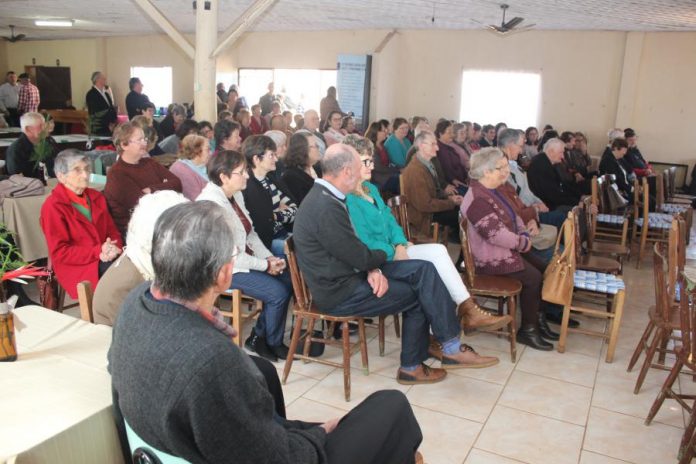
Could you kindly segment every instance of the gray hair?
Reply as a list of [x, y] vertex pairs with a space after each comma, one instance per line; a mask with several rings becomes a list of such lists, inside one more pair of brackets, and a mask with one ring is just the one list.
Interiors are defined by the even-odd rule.
[[357, 151], [359, 155], [364, 156], [372, 157], [374, 152], [374, 146], [373, 142], [365, 137], [355, 134], [349, 134], [344, 138], [343, 143], [352, 147]]
[[[417, 137], [423, 132], [428, 132], [432, 133], [432, 130], [428, 121], [424, 118], [422, 120], [418, 122], [414, 128], [414, 136]], [[435, 137], [434, 134], [433, 132], [433, 137]]]
[[544, 144], [543, 151], [546, 152], [551, 148], [555, 146], [559, 146], [563, 149], [565, 148], [565, 144], [561, 139], [557, 138], [551, 138]]
[[613, 142], [615, 139], [620, 138], [624, 138], [624, 132], [622, 129], [616, 128], [615, 129], [611, 129], [608, 133], [609, 142]]
[[27, 112], [22, 115], [20, 119], [20, 125], [22, 132], [28, 127], [44, 122], [44, 117], [40, 113], [36, 112]]
[[54, 170], [56, 174], [61, 174], [66, 175], [78, 162], [82, 161], [90, 165], [90, 161], [89, 157], [85, 155], [85, 153], [77, 149], [72, 148], [63, 150], [56, 156], [54, 163]]
[[176, 205], [190, 202], [183, 195], [172, 190], [165, 190], [145, 195], [141, 197], [131, 216], [127, 231], [127, 246], [123, 253], [128, 256], [145, 280], [149, 281], [154, 279], [154, 272], [152, 267], [151, 254], [153, 233], [157, 219], [168, 209]]
[[285, 146], [287, 141], [287, 137], [285, 133], [281, 131], [277, 130], [269, 130], [263, 134], [271, 138], [276, 145], [276, 147]]
[[350, 149], [348, 145], [337, 143], [329, 147], [321, 161], [322, 171], [324, 175], [337, 176], [346, 167], [350, 166], [355, 161], [354, 154]]
[[504, 148], [509, 145], [513, 145], [520, 139], [521, 135], [519, 131], [515, 129], [508, 129], [510, 128], [502, 130], [498, 136], [498, 142], [497, 144], [499, 148]]
[[103, 73], [100, 71], [94, 71], [91, 76], [91, 80], [92, 84], [95, 84], [98, 77]]
[[234, 257], [234, 242], [229, 219], [225, 210], [219, 205], [211, 201], [198, 201], [174, 206], [165, 211], [156, 222], [152, 243], [152, 263], [155, 274], [154, 285], [164, 294], [182, 301], [195, 301], [215, 284], [218, 274], [224, 265], [231, 263]]
[[498, 160], [506, 158], [499, 148], [495, 147], [486, 147], [473, 154], [470, 161], [470, 167], [469, 176], [474, 179], [478, 180], [484, 177], [486, 172], [494, 170], [498, 161]]
[[433, 132], [428, 130], [422, 130], [415, 136], [413, 146], [417, 147], [424, 142], [426, 138], [430, 137], [434, 140], [436, 140], [436, 138]]

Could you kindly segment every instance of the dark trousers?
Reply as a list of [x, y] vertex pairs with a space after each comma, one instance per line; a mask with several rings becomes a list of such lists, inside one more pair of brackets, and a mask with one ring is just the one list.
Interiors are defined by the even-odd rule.
[[520, 306], [522, 314], [522, 327], [533, 325], [536, 326], [537, 322], [537, 317], [541, 298], [542, 274], [538, 269], [523, 256], [524, 269], [523, 270], [507, 274], [506, 275], [520, 281], [522, 285], [522, 289], [520, 295]]
[[7, 108], [8, 112], [8, 114], [6, 120], [9, 126], [14, 127], [20, 127], [20, 119], [19, 114], [17, 108]]
[[403, 313], [401, 362], [401, 366], [416, 366], [428, 359], [429, 327], [439, 342], [451, 340], [459, 335], [460, 329], [455, 310], [456, 306], [432, 263], [419, 260], [405, 260], [385, 263], [381, 269], [389, 284], [388, 291], [381, 298], [377, 298], [366, 280], [362, 281], [347, 300], [332, 309], [329, 313], [337, 315], [373, 316]]
[[415, 452], [422, 441], [422, 433], [408, 401], [404, 394], [395, 390], [383, 390], [372, 394], [342, 418], [335, 430], [327, 436], [325, 447], [328, 462], [332, 464], [379, 464], [386, 463], [401, 464], [414, 463]]
[[543, 224], [547, 224], [555, 226], [560, 230], [561, 226], [567, 218], [567, 214], [572, 208], [569, 206], [559, 206], [558, 208], [552, 211], [539, 213], [539, 221]]

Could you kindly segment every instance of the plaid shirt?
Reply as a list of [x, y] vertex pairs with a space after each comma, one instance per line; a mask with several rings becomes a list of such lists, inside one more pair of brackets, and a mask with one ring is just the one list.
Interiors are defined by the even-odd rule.
[[29, 82], [28, 84], [20, 86], [18, 104], [17, 108], [20, 115], [29, 112], [37, 112], [40, 101], [40, 97], [38, 88]]

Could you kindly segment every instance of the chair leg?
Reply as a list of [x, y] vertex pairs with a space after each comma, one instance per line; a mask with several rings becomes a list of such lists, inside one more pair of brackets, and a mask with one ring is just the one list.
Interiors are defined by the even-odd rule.
[[647, 243], [649, 228], [647, 225], [647, 218], [646, 218], [643, 225], [641, 233], [641, 238], [639, 248], [639, 254], [637, 259], [636, 268], [639, 269], [641, 265]]
[[386, 316], [382, 315], [379, 318], [378, 329], [379, 333], [378, 337], [379, 343], [379, 352], [380, 356], [384, 356], [385, 346], [385, 328]]
[[560, 353], [564, 353], [566, 348], [566, 343], [568, 331], [568, 326], [570, 318], [571, 306], [569, 305], [564, 306], [559, 340], [557, 350]]
[[400, 320], [399, 314], [394, 314], [394, 326], [396, 337], [399, 338], [401, 337]]
[[364, 319], [362, 318], [358, 319], [359, 328], [360, 347], [362, 364], [364, 375], [369, 375], [369, 370], [368, 357], [366, 336]]
[[696, 408], [693, 408], [690, 416], [690, 420], [683, 434], [678, 454], [679, 464], [690, 464], [695, 454], [696, 442], [696, 434], [694, 434], [694, 429], [696, 425]]
[[658, 327], [653, 336], [653, 338], [648, 348], [644, 361], [637, 379], [636, 384], [634, 390], [634, 394], [638, 394], [646, 376], [649, 369], [652, 364], [653, 359], [658, 346], [663, 336], [664, 328]]
[[282, 383], [285, 384], [291, 368], [293, 362], [296, 349], [298, 345], [301, 332], [303, 316], [299, 315], [296, 318], [291, 339], [287, 358], [285, 363], [283, 372]]
[[645, 349], [647, 342], [655, 327], [651, 320], [649, 321], [644, 332], [635, 349], [627, 368], [627, 372], [631, 371], [635, 365], [641, 354]]
[[666, 359], [666, 352], [669, 341], [671, 335], [671, 331], [667, 330], [665, 335], [661, 341], [660, 346], [658, 350], [658, 363], [664, 366]]
[[[304, 342], [303, 353], [304, 359], [303, 360], [305, 364], [309, 361], [308, 360], [311, 344], [311, 339], [313, 335], [316, 319], [311, 316], [308, 320], [308, 324]], [[330, 331], [328, 336], [331, 337], [334, 331]], [[331, 328], [334, 325], [330, 325]]]
[[645, 420], [645, 425], [649, 425], [658, 412], [667, 396], [668, 391], [671, 390], [674, 383], [676, 381], [683, 366], [683, 361], [680, 355], [672, 368], [661, 389], [653, 403]]
[[514, 363], [516, 362], [516, 356], [517, 352], [516, 347], [516, 297], [514, 296], [509, 297], [507, 302], [508, 308], [508, 313], [512, 319], [510, 323], [509, 328], [511, 362]]
[[349, 326], [348, 322], [342, 322], [342, 334], [343, 356], [343, 367], [344, 387], [344, 391], [345, 399], [348, 403], [350, 400], [351, 389], [350, 372], [350, 341]]
[[232, 292], [231, 313], [232, 311], [232, 326], [236, 329], [237, 333], [233, 338], [233, 342], [241, 348], [242, 346], [242, 336], [243, 326], [241, 314], [241, 293], [238, 289]]
[[618, 338], [624, 303], [624, 299], [625, 295], [623, 290], [621, 290], [613, 297], [613, 316], [611, 322], [609, 341], [606, 358], [606, 363], [612, 363]]

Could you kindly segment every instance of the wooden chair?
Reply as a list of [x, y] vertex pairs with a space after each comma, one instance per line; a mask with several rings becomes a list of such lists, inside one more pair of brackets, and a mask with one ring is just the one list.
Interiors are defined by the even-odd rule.
[[[426, 236], [418, 235], [413, 234], [410, 228], [410, 223], [408, 220], [408, 203], [406, 195], [404, 193], [404, 183], [403, 176], [399, 175], [400, 190], [401, 194], [397, 196], [393, 197], [388, 200], [387, 204], [392, 210], [405, 233], [408, 240], [414, 243], [443, 243], [446, 247], [449, 235], [449, 228], [441, 225], [436, 222], [431, 220], [430, 227], [430, 235]], [[398, 210], [398, 215], [395, 211]]]
[[[229, 310], [223, 310], [221, 303], [222, 298], [218, 298], [218, 306], [222, 315], [230, 319], [230, 325], [236, 330], [237, 334], [233, 338], [233, 342], [241, 348], [243, 348], [243, 329], [245, 321], [255, 319], [261, 313], [262, 307], [262, 302], [243, 294], [239, 289], [228, 289], [220, 295], [224, 297], [230, 298], [230, 306]], [[241, 306], [246, 303], [248, 312], [244, 313]]]
[[628, 230], [630, 219], [628, 211], [624, 211], [619, 214], [611, 211], [609, 207], [605, 204], [606, 192], [608, 188], [612, 188], [611, 184], [613, 176], [609, 175], [603, 175], [598, 178], [592, 177], [591, 203], [597, 207], [598, 213], [594, 219], [594, 234], [593, 239], [605, 241], [617, 242], [624, 246], [628, 246]]
[[625, 221], [622, 234], [622, 243], [596, 240], [597, 214], [593, 212], [592, 206], [593, 202], [591, 197], [586, 197], [583, 201], [587, 227], [587, 236], [586, 238], [587, 248], [590, 253], [597, 255], [608, 255], [616, 258], [623, 269], [623, 261], [630, 259], [630, 247], [626, 245], [628, 226], [628, 221]]
[[[574, 233], [576, 268], [585, 271], [612, 274], [621, 274], [622, 266], [620, 262], [614, 259], [597, 255], [590, 250], [585, 251], [583, 245], [586, 241], [586, 237], [589, 233], [591, 227], [587, 220], [587, 215], [584, 207], [576, 206], [572, 210], [573, 227]], [[584, 237], [581, 231], [585, 232]]]
[[666, 191], [667, 191], [666, 200], [670, 202], [679, 202], [683, 201], [689, 203], [696, 199], [696, 196], [678, 193], [677, 194], [676, 187], [676, 175], [677, 169], [674, 165], [665, 170], [667, 174], [667, 178]]
[[669, 214], [653, 212], [649, 212], [649, 186], [646, 178], [642, 178], [641, 182], [635, 181], [634, 186], [633, 222], [632, 241], [637, 243], [639, 250], [638, 256], [636, 264], [636, 268], [640, 268], [647, 243], [667, 243], [667, 235], [673, 215]]
[[80, 308], [81, 319], [94, 324], [93, 305], [93, 291], [91, 287], [91, 283], [88, 281], [82, 281], [77, 284], [78, 303]]
[[511, 362], [516, 362], [516, 308], [522, 286], [519, 280], [505, 276], [491, 275], [477, 275], [475, 271], [475, 264], [468, 240], [468, 220], [460, 214], [460, 238], [465, 269], [462, 277], [470, 295], [496, 299], [498, 304], [498, 315], [503, 314], [504, 306], [507, 306], [507, 312], [512, 318], [507, 330], [503, 329], [489, 333], [505, 335], [510, 343]]
[[[680, 286], [680, 293], [678, 313], [681, 346], [675, 347], [676, 360], [670, 371], [648, 414], [645, 423], [649, 425], [660, 409], [665, 399], [670, 398], [676, 400], [684, 409], [693, 414], [693, 404], [688, 404], [685, 400], [696, 400], [696, 395], [681, 394], [678, 389], [673, 389], [676, 379], [685, 367], [696, 375], [696, 363], [693, 355], [696, 351], [696, 338], [694, 332], [694, 324], [690, 321], [693, 317], [693, 291], [689, 291], [687, 283], [681, 273], [679, 278]], [[664, 303], [669, 302], [670, 298], [668, 290], [667, 280], [662, 272], [662, 284]], [[664, 257], [656, 252], [656, 262], [661, 259], [664, 265]], [[693, 424], [690, 424], [693, 433]]]
[[[686, 230], [690, 231], [693, 219], [693, 214], [692, 201], [688, 199], [671, 196], [670, 190], [674, 187], [670, 186], [671, 178], [670, 174], [671, 170], [667, 169], [656, 176], [656, 211], [661, 213], [672, 214], [680, 214], [684, 219], [686, 223]], [[686, 243], [689, 244], [690, 234], [686, 233]]]
[[[320, 312], [313, 303], [312, 298], [301, 271], [298, 265], [292, 236], [285, 242], [285, 251], [288, 261], [288, 267], [291, 277], [294, 295], [294, 302], [293, 313], [296, 319], [292, 334], [288, 356], [283, 370], [282, 383], [285, 384], [295, 358], [308, 362], [314, 362], [343, 368], [345, 401], [350, 401], [351, 388], [350, 373], [350, 356], [359, 349], [361, 353], [363, 371], [366, 376], [369, 372], [367, 347], [364, 318], [355, 316], [333, 316]], [[313, 342], [342, 347], [343, 355], [342, 364], [319, 358], [314, 358], [309, 356], [310, 347]], [[329, 322], [328, 335], [322, 338], [313, 337], [314, 327], [317, 321], [324, 321]], [[349, 336], [349, 322], [356, 322], [359, 328], [358, 332], [359, 338], [358, 342], [351, 344]], [[335, 323], [341, 324], [342, 334], [342, 341], [335, 341], [332, 336]], [[304, 338], [304, 348], [302, 354], [296, 354], [296, 350], [301, 338]], [[305, 334], [301, 336], [303, 320], [307, 320], [307, 328]]]
[[[681, 326], [680, 316], [677, 308], [674, 303], [677, 277], [683, 270], [685, 260], [684, 237], [685, 231], [683, 218], [675, 217], [671, 224], [668, 244], [655, 244], [654, 268], [653, 272], [655, 291], [655, 305], [651, 306], [648, 311], [649, 319], [643, 334], [638, 342], [627, 367], [627, 371], [631, 371], [644, 351], [646, 355], [634, 387], [634, 393], [638, 394], [650, 368], [669, 370], [665, 365], [666, 354], [675, 352], [666, 348], [670, 339], [675, 339], [674, 334]], [[653, 362], [656, 353], [658, 353], [658, 363]]]
[[[564, 305], [563, 317], [561, 325], [561, 331], [557, 349], [561, 353], [565, 352], [567, 337], [569, 332], [578, 333], [602, 338], [608, 342], [608, 347], [606, 357], [606, 363], [612, 363], [621, 321], [625, 296], [623, 279], [613, 274], [579, 270], [574, 262], [574, 286], [573, 293], [580, 291], [594, 295], [609, 302], [607, 309], [600, 309], [590, 308], [573, 304], [573, 299]], [[580, 313], [592, 317], [606, 319], [608, 326], [601, 332], [578, 328], [568, 328], [571, 312]], [[575, 211], [570, 211], [562, 231], [565, 244], [575, 240]]]

